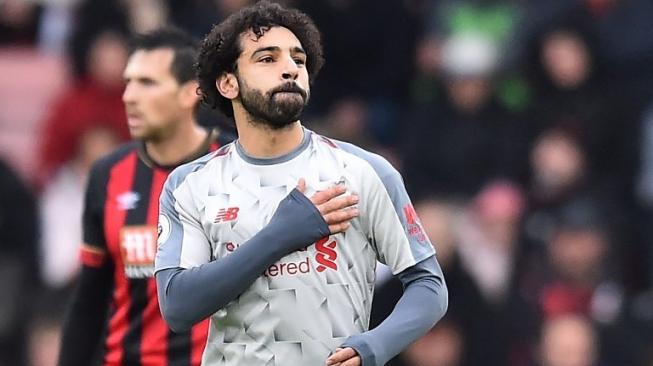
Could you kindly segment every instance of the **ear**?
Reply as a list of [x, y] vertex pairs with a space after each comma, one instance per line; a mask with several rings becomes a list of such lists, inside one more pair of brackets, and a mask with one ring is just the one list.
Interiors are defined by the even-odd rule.
[[216, 87], [222, 96], [228, 99], [235, 99], [239, 94], [239, 86], [236, 77], [233, 73], [223, 73], [217, 78], [216, 83]]
[[193, 108], [198, 102], [200, 98], [197, 92], [198, 86], [198, 82], [193, 80], [194, 81], [189, 81], [185, 83], [180, 87], [179, 100], [181, 105], [186, 108]]

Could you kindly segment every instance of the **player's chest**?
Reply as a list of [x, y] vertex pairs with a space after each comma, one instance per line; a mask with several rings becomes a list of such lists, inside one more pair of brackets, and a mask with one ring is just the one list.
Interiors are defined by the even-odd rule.
[[104, 232], [108, 250], [116, 266], [123, 269], [126, 278], [145, 278], [152, 277], [156, 252], [157, 234], [158, 200], [166, 174], [155, 171], [154, 176], [146, 181], [137, 182], [129, 186], [119, 187], [110, 185], [107, 191], [104, 214]]
[[[317, 191], [326, 189], [345, 179], [341, 171], [332, 164], [320, 164], [309, 156], [302, 156], [296, 160], [279, 166], [254, 167], [235, 164], [223, 170], [223, 174], [215, 181], [210, 183], [205, 196], [202, 200], [201, 215], [201, 225], [214, 248], [218, 248], [220, 243], [243, 243], [267, 225], [274, 214], [280, 202], [297, 186], [301, 178], [307, 183], [305, 193], [309, 198]], [[219, 258], [221, 253], [214, 253]]]
[[202, 218], [202, 225], [214, 248], [227, 243], [240, 243], [248, 239], [261, 229], [269, 222], [279, 203], [294, 187], [290, 185], [284, 185], [264, 187], [259, 187], [255, 190], [234, 185], [229, 192], [221, 192], [215, 195], [209, 195], [205, 200]]

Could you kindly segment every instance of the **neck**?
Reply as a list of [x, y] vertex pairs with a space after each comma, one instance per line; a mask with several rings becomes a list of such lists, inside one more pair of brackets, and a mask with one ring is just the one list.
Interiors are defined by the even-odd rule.
[[196, 124], [191, 118], [187, 123], [180, 124], [177, 130], [165, 138], [155, 141], [146, 141], [145, 146], [147, 153], [151, 159], [159, 165], [164, 166], [174, 165], [186, 159], [199, 150], [199, 149], [204, 142], [207, 136], [207, 131]]
[[250, 156], [256, 158], [272, 158], [285, 155], [291, 152], [301, 144], [304, 136], [304, 132], [300, 121], [296, 121], [281, 129], [273, 129], [266, 125], [249, 121], [245, 116], [235, 113], [235, 118], [238, 135], [238, 141], [246, 153]]

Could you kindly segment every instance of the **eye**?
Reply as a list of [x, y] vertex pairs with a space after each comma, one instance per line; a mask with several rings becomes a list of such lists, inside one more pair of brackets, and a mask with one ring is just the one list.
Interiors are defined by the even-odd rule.
[[305, 59], [301, 58], [295, 58], [294, 60], [297, 65], [305, 65], [306, 61]]
[[259, 58], [259, 62], [268, 63], [270, 63], [274, 61], [273, 57], [271, 56], [265, 56], [260, 59]]

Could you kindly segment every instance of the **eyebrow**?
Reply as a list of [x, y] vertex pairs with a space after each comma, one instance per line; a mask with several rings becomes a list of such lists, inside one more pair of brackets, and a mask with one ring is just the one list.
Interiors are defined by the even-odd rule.
[[[258, 53], [265, 52], [277, 52], [281, 51], [281, 48], [277, 46], [270, 46], [266, 47], [262, 47], [255, 50], [252, 54], [251, 58], [254, 58]], [[291, 53], [300, 53], [306, 55], [306, 52], [300, 47], [296, 46], [291, 48]]]

